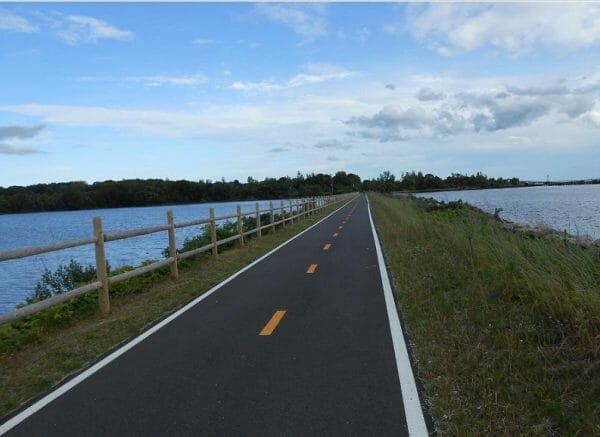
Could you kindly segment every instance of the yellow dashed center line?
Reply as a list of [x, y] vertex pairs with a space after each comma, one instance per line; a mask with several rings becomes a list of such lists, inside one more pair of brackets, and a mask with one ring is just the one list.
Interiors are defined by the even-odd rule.
[[286, 313], [286, 311], [282, 310], [277, 310], [274, 314], [264, 327], [259, 334], [261, 336], [267, 336], [271, 335], [278, 325]]
[[306, 272], [306, 273], [311, 274], [315, 272], [317, 268], [318, 265], [316, 264], [311, 264]]
[[324, 245], [323, 250], [327, 251], [328, 250], [331, 248], [331, 244], [329, 243], [328, 243]]

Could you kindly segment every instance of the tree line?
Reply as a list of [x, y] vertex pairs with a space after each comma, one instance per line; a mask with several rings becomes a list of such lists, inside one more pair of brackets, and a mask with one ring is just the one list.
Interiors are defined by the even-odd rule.
[[362, 190], [362, 181], [358, 175], [339, 171], [333, 176], [321, 173], [304, 175], [299, 172], [296, 177], [266, 178], [260, 182], [249, 176], [244, 184], [238, 180], [228, 181], [223, 180], [214, 182], [209, 180], [190, 181], [186, 180], [134, 179], [116, 181], [110, 180], [89, 184], [82, 181], [62, 183], [39, 184], [28, 186], [13, 186], [6, 188], [0, 187], [0, 213], [32, 212], [144, 206], [261, 199], [275, 199], [327, 195], [333, 193], [337, 194]]
[[450, 189], [478, 189], [521, 186], [525, 184], [515, 177], [509, 179], [499, 178], [490, 178], [480, 172], [470, 175], [465, 175], [458, 173], [453, 173], [444, 179], [429, 173], [425, 174], [421, 172], [410, 172], [402, 173], [400, 179], [396, 179], [395, 175], [388, 171], [384, 171], [375, 179], [363, 181], [363, 190], [368, 190], [385, 192], [402, 191], [418, 191]]
[[128, 207], [261, 199], [276, 199], [328, 195], [364, 190], [387, 192], [406, 190], [423, 190], [501, 187], [522, 185], [518, 178], [505, 179], [501, 178], [490, 178], [479, 172], [471, 176], [454, 173], [444, 179], [434, 175], [420, 172], [406, 172], [398, 179], [389, 171], [385, 171], [376, 178], [364, 181], [356, 174], [339, 171], [334, 175], [313, 173], [305, 175], [299, 172], [295, 177], [267, 178], [261, 181], [248, 177], [244, 184], [238, 180], [228, 181], [223, 180], [214, 182], [209, 180], [190, 181], [186, 180], [134, 179], [116, 181], [110, 180], [90, 184], [81, 181], [23, 186], [0, 187], [0, 213], [73, 210], [120, 207]]

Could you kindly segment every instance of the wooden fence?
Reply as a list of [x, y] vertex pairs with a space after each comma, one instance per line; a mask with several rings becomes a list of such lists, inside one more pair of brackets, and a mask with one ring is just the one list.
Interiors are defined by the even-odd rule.
[[[47, 299], [17, 309], [11, 313], [0, 315], [0, 325], [28, 316], [88, 292], [99, 290], [99, 306], [102, 313], [107, 315], [110, 311], [109, 289], [111, 285], [169, 265], [172, 278], [178, 279], [178, 260], [185, 259], [210, 250], [217, 259], [219, 246], [237, 240], [243, 247], [245, 237], [256, 233], [259, 239], [264, 229], [274, 231], [277, 225], [284, 227], [287, 222], [292, 223], [315, 213], [321, 209], [347, 200], [355, 194], [338, 195], [289, 200], [286, 205], [283, 200], [277, 207], [270, 201], [269, 209], [260, 210], [258, 201], [253, 211], [243, 212], [239, 204], [236, 214], [215, 217], [214, 208], [210, 208], [209, 217], [179, 223], [175, 222], [172, 210], [167, 211], [167, 224], [112, 233], [104, 233], [101, 217], [93, 218], [93, 236], [77, 240], [62, 242], [50, 245], [24, 248], [4, 252], [0, 252], [0, 262], [42, 254], [90, 244], [95, 246], [96, 281], [64, 293], [54, 295]], [[113, 276], [108, 275], [105, 250], [105, 243], [165, 231], [168, 235], [168, 258]], [[211, 243], [199, 248], [179, 253], [176, 244], [176, 229], [197, 225], [210, 225]], [[217, 221], [237, 219], [238, 234], [221, 240], [217, 240]], [[244, 232], [242, 219], [246, 216], [255, 216], [256, 226]], [[265, 225], [261, 224], [261, 214], [268, 214], [269, 220]], [[275, 214], [279, 214], [279, 220], [275, 221]]]

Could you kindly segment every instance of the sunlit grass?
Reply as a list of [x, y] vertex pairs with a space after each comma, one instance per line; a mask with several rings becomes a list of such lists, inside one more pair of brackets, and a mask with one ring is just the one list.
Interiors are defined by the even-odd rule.
[[465, 206], [431, 210], [421, 201], [370, 194], [371, 205], [392, 275], [400, 307], [417, 362], [417, 374], [424, 384], [427, 399], [439, 433], [454, 435], [598, 435], [600, 431], [600, 254], [598, 248], [586, 249], [561, 241], [532, 238], [508, 231], [482, 213]]

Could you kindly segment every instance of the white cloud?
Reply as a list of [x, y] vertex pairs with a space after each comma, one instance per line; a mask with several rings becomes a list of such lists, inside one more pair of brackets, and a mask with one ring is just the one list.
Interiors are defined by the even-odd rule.
[[314, 145], [315, 148], [322, 149], [332, 149], [347, 150], [351, 148], [351, 145], [342, 142], [336, 139], [331, 139], [333, 140], [326, 141], [322, 141]]
[[511, 144], [532, 146], [532, 141], [516, 141], [515, 139], [529, 136], [527, 129], [535, 130], [550, 123], [573, 126], [582, 126], [581, 121], [587, 121], [591, 127], [600, 119], [594, 111], [596, 102], [600, 102], [599, 89], [594, 94], [580, 92], [581, 88], [578, 84], [571, 88], [562, 84], [556, 85], [546, 79], [544, 87], [523, 85], [484, 86], [475, 92], [464, 92], [458, 91], [466, 85], [464, 81], [470, 81], [468, 89], [478, 89], [477, 84], [471, 79], [457, 80], [453, 83], [446, 83], [444, 88], [447, 94], [433, 88], [418, 88], [414, 93], [415, 100], [407, 99], [403, 105], [386, 103], [386, 99], [380, 98], [382, 105], [377, 109], [346, 119], [345, 123], [353, 130], [347, 133], [359, 138], [389, 142], [404, 141], [414, 139], [461, 137], [473, 134], [491, 136], [496, 132], [507, 131], [511, 133], [525, 129], [522, 134], [509, 135]]
[[270, 21], [288, 26], [297, 34], [302, 37], [302, 43], [309, 42], [321, 37], [328, 36], [327, 23], [324, 14], [325, 8], [321, 5], [312, 5], [306, 6], [286, 4], [274, 4], [260, 4], [256, 6], [256, 11]]
[[260, 92], [280, 90], [284, 88], [283, 85], [268, 81], [254, 82], [248, 82], [236, 81], [231, 84], [230, 88], [238, 91], [253, 92], [257, 91]]
[[0, 107], [0, 111], [7, 111], [40, 118], [49, 124], [78, 127], [99, 127], [131, 132], [140, 135], [157, 135], [169, 138], [215, 138], [229, 140], [249, 135], [270, 135], [283, 126], [293, 127], [302, 123], [306, 118], [306, 114], [298, 115], [304, 111], [293, 108], [274, 108], [259, 105], [213, 106], [197, 111], [174, 111], [150, 109], [137, 109], [91, 106], [48, 105], [40, 104], [25, 104]]
[[[417, 39], [426, 43], [442, 55], [449, 56], [490, 46], [516, 54], [526, 53], [538, 45], [569, 50], [584, 48], [598, 45], [600, 41], [600, 5], [596, 4], [571, 2], [562, 4], [537, 3], [525, 4], [433, 4], [413, 8], [402, 28], [406, 29]], [[388, 29], [399, 29], [391, 26]]]
[[[361, 152], [376, 150], [385, 156], [384, 151], [403, 151], [436, 146], [453, 151], [472, 148], [489, 149], [552, 147], [568, 150], [575, 144], [586, 145], [595, 143], [600, 122], [600, 86], [594, 94], [579, 94], [583, 81], [574, 79], [563, 92], [552, 83], [563, 83], [537, 77], [491, 78], [455, 77], [432, 83], [431, 92], [435, 94], [444, 89], [444, 98], [423, 103], [417, 98], [424, 83], [400, 72], [390, 78], [396, 85], [396, 92], [390, 93], [378, 80], [369, 80], [359, 84], [343, 82], [337, 87], [307, 91], [304, 87], [291, 87], [275, 99], [251, 99], [251, 104], [202, 105], [200, 109], [175, 111], [153, 109], [31, 104], [0, 107], [0, 110], [31, 117], [34, 122], [59, 127], [86, 127], [111, 130], [111, 136], [124, 132], [128, 137], [145, 138], [191, 139], [218, 144], [251, 144], [259, 153], [279, 148], [286, 148], [293, 152], [303, 145], [321, 160], [328, 154], [344, 150], [343, 160], [352, 155], [359, 161]], [[262, 87], [287, 85], [289, 81], [280, 83], [264, 82]], [[328, 69], [314, 68], [312, 72], [328, 73]], [[240, 82], [237, 87], [243, 90], [248, 85]], [[290, 138], [296, 142], [292, 145], [287, 145]], [[588, 79], [586, 86], [594, 85]], [[290, 156], [282, 153], [275, 156]]]
[[284, 82], [267, 81], [253, 82], [247, 82], [237, 81], [231, 84], [230, 88], [240, 91], [263, 92], [275, 91], [292, 88], [329, 81], [342, 80], [355, 76], [357, 73], [331, 64], [323, 63], [308, 63], [303, 68], [303, 72], [296, 75]]
[[343, 137], [345, 128], [344, 123], [333, 117], [344, 119], [354, 115], [357, 111], [364, 112], [370, 107], [350, 98], [339, 98], [309, 97], [305, 96], [275, 103], [260, 102], [255, 104], [213, 105], [205, 106], [197, 110], [183, 110], [179, 111], [136, 108], [119, 108], [115, 107], [33, 104], [14, 105], [0, 107], [0, 111], [21, 114], [41, 121], [53, 127], [82, 127], [111, 130], [111, 136], [128, 133], [139, 137], [210, 140], [249, 144], [254, 144], [264, 149], [280, 147], [292, 137], [299, 144], [316, 144], [325, 137], [333, 139]]
[[596, 110], [593, 110], [586, 114], [584, 117], [585, 120], [592, 123], [595, 127], [600, 127], [600, 111]]
[[127, 41], [133, 39], [133, 35], [132, 31], [120, 29], [102, 20], [93, 17], [77, 15], [69, 15], [60, 22], [57, 34], [59, 37], [69, 44], [88, 43], [92, 43], [102, 39], [107, 39]]
[[0, 144], [0, 155], [23, 155], [38, 154], [43, 152], [35, 148], [23, 146], [15, 146]]
[[366, 42], [370, 37], [371, 35], [371, 31], [366, 27], [364, 27], [357, 31], [357, 39], [362, 42]]
[[417, 96], [420, 101], [436, 101], [445, 99], [446, 95], [442, 92], [437, 92], [430, 88], [421, 88], [418, 93]]
[[75, 79], [82, 82], [132, 82], [141, 83], [145, 86], [152, 87], [160, 87], [166, 85], [184, 87], [194, 87], [206, 83], [209, 79], [204, 75], [198, 72], [197, 74], [187, 75], [159, 75], [137, 76], [116, 77], [108, 76], [86, 76]]
[[197, 38], [192, 42], [194, 45], [203, 46], [214, 44], [218, 42], [219, 41], [213, 40], [215, 39], [201, 38]]
[[530, 137], [526, 136], [510, 135], [512, 136], [508, 136], [508, 139], [510, 143], [517, 145], [523, 145], [530, 144], [532, 141]]
[[318, 83], [326, 81], [337, 80], [342, 80], [353, 76], [357, 73], [326, 63], [309, 63], [304, 66], [305, 73], [301, 73], [293, 77], [288, 83], [289, 86], [300, 86], [306, 84]]
[[199, 86], [207, 81], [207, 77], [201, 74], [195, 74], [197, 75], [179, 76], [174, 76], [160, 75], [150, 76], [130, 77], [125, 80], [129, 81], [142, 82], [147, 86], [154, 87], [159, 87], [164, 85], [181, 86]]
[[32, 24], [26, 19], [20, 16], [11, 13], [3, 9], [0, 9], [0, 31], [11, 31], [23, 33], [35, 33], [39, 31], [39, 28]]

